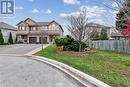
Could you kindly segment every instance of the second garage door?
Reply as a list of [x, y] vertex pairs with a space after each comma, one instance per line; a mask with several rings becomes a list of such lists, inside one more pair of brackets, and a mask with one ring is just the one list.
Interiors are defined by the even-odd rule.
[[47, 37], [43, 37], [41, 38], [40, 36], [39, 40], [41, 44], [43, 40], [44, 45], [45, 44], [47, 44]]
[[37, 42], [37, 38], [35, 37], [29, 37], [29, 43], [32, 43], [33, 44]]

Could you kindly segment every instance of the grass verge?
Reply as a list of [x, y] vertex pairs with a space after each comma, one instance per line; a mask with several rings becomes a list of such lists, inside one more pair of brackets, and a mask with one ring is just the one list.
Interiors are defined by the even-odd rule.
[[130, 55], [128, 54], [121, 53], [117, 53], [109, 51], [97, 50], [97, 52], [93, 54], [82, 56], [78, 56], [72, 55], [65, 53], [57, 53], [56, 50], [56, 46], [52, 45], [53, 46], [50, 46], [45, 49], [44, 50], [37, 53], [34, 55], [42, 56], [64, 63], [73, 67], [98, 79], [114, 87], [120, 87], [124, 84], [125, 84], [129, 87], [130, 85]]

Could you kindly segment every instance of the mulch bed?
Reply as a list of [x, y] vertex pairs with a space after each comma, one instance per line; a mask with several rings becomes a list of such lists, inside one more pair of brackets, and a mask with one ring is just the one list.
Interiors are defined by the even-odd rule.
[[96, 50], [92, 50], [88, 51], [81, 52], [69, 51], [57, 51], [57, 53], [62, 54], [70, 55], [75, 56], [86, 56], [91, 54], [96, 53]]

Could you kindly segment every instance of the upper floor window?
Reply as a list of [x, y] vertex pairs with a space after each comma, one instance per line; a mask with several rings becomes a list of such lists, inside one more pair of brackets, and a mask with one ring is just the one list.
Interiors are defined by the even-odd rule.
[[36, 27], [32, 27], [32, 30], [36, 30]]
[[25, 27], [21, 27], [21, 30], [25, 30]]
[[60, 30], [60, 26], [56, 26], [56, 30]]
[[41, 30], [48, 30], [48, 27], [47, 26], [43, 26], [42, 25]]
[[18, 30], [26, 30], [26, 26], [18, 26]]
[[37, 27], [34, 27], [30, 26], [29, 29], [30, 31], [34, 31], [37, 30]]
[[58, 25], [56, 26], [50, 26], [50, 30], [59, 30], [60, 28]]

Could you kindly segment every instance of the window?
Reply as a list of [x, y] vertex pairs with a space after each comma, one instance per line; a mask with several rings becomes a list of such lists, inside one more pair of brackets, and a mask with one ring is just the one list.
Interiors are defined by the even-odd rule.
[[45, 26], [45, 30], [48, 30], [48, 28], [49, 27]]
[[32, 27], [32, 30], [36, 30], [36, 27]]
[[42, 25], [41, 30], [48, 30], [48, 26], [43, 26]]
[[61, 28], [58, 26], [56, 26], [56, 30], [59, 30]]
[[22, 30], [25, 30], [25, 27], [22, 27]]
[[34, 27], [30, 26], [29, 29], [30, 31], [34, 31], [37, 30], [37, 27]]

